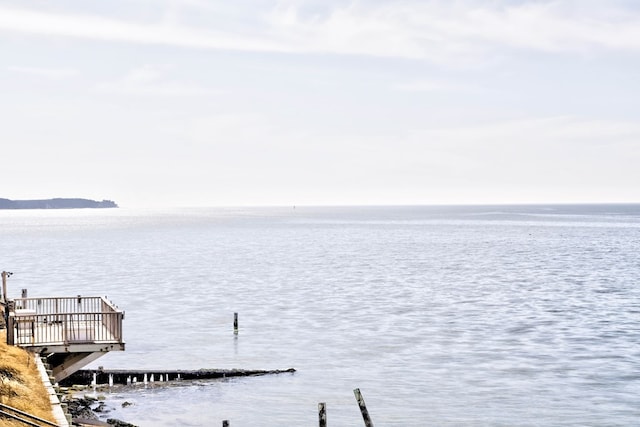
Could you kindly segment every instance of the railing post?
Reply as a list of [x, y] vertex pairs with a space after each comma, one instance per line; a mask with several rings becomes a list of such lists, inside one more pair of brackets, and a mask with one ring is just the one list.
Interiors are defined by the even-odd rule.
[[28, 290], [24, 288], [22, 289], [21, 290], [21, 297], [22, 299], [21, 304], [21, 308], [23, 309], [27, 309], [27, 303], [26, 299], [28, 298], [27, 293], [28, 295]]
[[63, 342], [66, 346], [68, 343], [68, 321], [69, 323], [68, 316], [70, 315], [64, 314], [66, 315], [62, 315], [63, 320], [62, 321], [62, 326], [63, 326], [62, 330], [63, 336], [62, 335]]
[[[10, 345], [14, 345], [15, 343], [15, 338], [14, 334], [15, 328], [14, 321], [14, 317], [11, 313], [7, 317], [6, 332], [7, 330], [7, 344]], [[9, 306], [6, 306], [7, 313], [9, 313]]]

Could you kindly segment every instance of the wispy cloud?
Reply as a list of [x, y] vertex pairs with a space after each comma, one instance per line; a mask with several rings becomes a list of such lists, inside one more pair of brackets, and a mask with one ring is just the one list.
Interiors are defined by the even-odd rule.
[[[94, 14], [56, 13], [25, 9], [0, 7], [0, 30], [46, 35], [76, 37], [121, 42], [168, 45], [205, 49], [223, 49], [245, 51], [363, 55], [425, 59], [440, 62], [480, 60], [502, 49], [524, 49], [546, 52], [586, 52], [606, 49], [640, 51], [640, 13], [625, 2], [605, 2], [557, 0], [523, 2], [495, 1], [491, 2], [461, 1], [416, 1], [374, 3], [362, 1], [328, 3], [323, 5], [321, 13], [309, 13], [305, 1], [280, 1], [271, 10], [257, 9], [237, 25], [216, 25], [217, 30], [204, 25], [207, 19], [189, 20], [187, 14], [171, 13], [172, 19], [159, 19], [154, 23], [103, 17]], [[183, 9], [198, 8], [198, 2], [180, 3]], [[204, 8], [201, 13], [215, 13]]]
[[477, 92], [481, 90], [476, 87], [451, 82], [431, 80], [419, 80], [415, 81], [412, 81], [393, 84], [392, 89], [405, 92]]
[[257, 38], [245, 37], [237, 34], [231, 35], [204, 28], [192, 28], [165, 23], [151, 24], [107, 18], [88, 14], [59, 13], [41, 12], [32, 10], [5, 8], [0, 7], [0, 30], [54, 36], [61, 36], [94, 39], [107, 41], [178, 46], [206, 49], [219, 49], [280, 52], [288, 50], [285, 46]]
[[120, 79], [108, 82], [103, 82], [96, 85], [94, 91], [103, 94], [136, 95], [163, 96], [205, 96], [209, 95], [220, 94], [220, 90], [204, 87], [170, 79], [167, 75], [167, 71], [168, 67], [147, 64], [130, 70], [127, 74]]
[[49, 79], [61, 79], [73, 77], [79, 75], [78, 70], [67, 68], [50, 68], [34, 67], [14, 66], [10, 66], [6, 68], [12, 72], [34, 76], [41, 77]]
[[623, 4], [586, 2], [577, 7], [575, 2], [554, 0], [511, 3], [507, 1], [487, 2], [461, 1], [456, 2], [434, 1], [383, 2], [377, 5], [355, 1], [346, 6], [337, 7], [323, 17], [303, 15], [297, 3], [276, 9], [270, 16], [270, 30], [286, 40], [297, 39], [298, 44], [312, 50], [349, 54], [358, 54], [429, 59], [435, 61], [463, 61], [479, 59], [501, 48], [526, 49], [547, 52], [580, 52], [602, 49], [640, 50], [640, 14], [635, 10], [624, 9]]

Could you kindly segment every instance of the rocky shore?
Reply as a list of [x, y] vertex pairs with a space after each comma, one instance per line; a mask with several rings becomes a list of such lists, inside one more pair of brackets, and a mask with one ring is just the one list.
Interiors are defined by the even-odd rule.
[[[85, 426], [105, 426], [128, 427], [137, 427], [136, 425], [117, 419], [108, 417], [107, 415], [115, 409], [110, 407], [104, 403], [104, 397], [100, 396], [96, 397], [90, 397], [86, 396], [75, 398], [71, 397], [66, 400], [68, 413], [72, 416], [74, 425]], [[123, 402], [123, 408], [131, 403]]]

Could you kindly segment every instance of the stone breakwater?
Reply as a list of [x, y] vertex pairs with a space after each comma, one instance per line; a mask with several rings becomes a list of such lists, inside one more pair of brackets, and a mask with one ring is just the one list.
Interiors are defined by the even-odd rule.
[[[60, 390], [64, 393], [63, 400], [74, 423], [83, 426], [100, 426], [135, 427], [135, 425], [110, 416], [111, 412], [118, 412], [116, 407], [110, 406], [107, 402], [109, 393], [128, 388], [146, 387], [168, 387], [179, 386], [191, 380], [203, 380], [291, 373], [296, 373], [294, 368], [283, 370], [204, 369], [194, 370], [118, 370], [92, 369], [80, 370], [61, 382]], [[131, 406], [132, 402], [121, 402], [122, 409]]]
[[158, 382], [211, 379], [252, 376], [271, 375], [289, 373], [295, 373], [296, 369], [290, 368], [285, 370], [268, 370], [218, 369], [180, 370], [106, 370], [102, 369], [90, 370], [80, 370], [60, 382], [62, 386], [78, 385], [121, 384], [125, 385], [137, 383]]

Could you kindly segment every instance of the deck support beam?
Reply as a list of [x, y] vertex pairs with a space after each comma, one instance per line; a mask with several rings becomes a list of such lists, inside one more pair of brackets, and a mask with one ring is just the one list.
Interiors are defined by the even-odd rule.
[[75, 352], [73, 353], [54, 353], [46, 356], [47, 358], [47, 362], [51, 367], [55, 381], [55, 382], [59, 382], [107, 353], [105, 352]]

